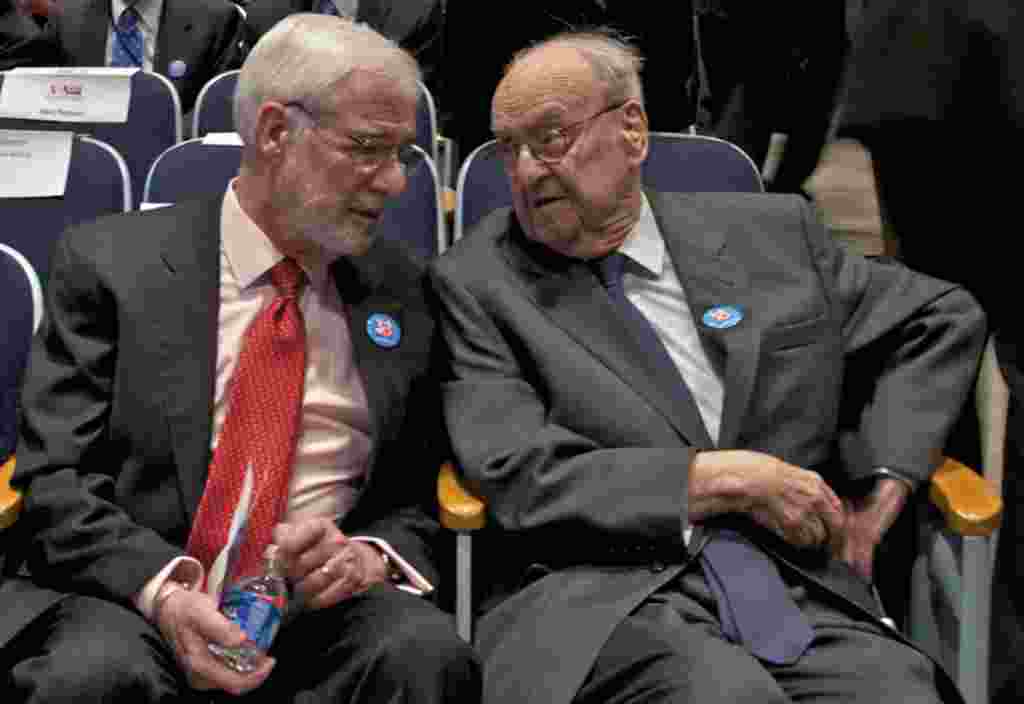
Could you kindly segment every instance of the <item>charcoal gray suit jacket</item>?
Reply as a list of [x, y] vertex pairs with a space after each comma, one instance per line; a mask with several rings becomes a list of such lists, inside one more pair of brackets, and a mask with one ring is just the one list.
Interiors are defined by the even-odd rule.
[[[492, 702], [570, 702], [612, 630], [648, 596], [677, 577], [704, 544], [699, 534], [686, 546], [683, 532], [688, 523], [687, 471], [695, 452], [708, 448], [698, 414], [678, 405], [656, 366], [646, 364], [643, 348], [628, 334], [596, 276], [585, 263], [560, 256], [527, 238], [508, 209], [493, 213], [432, 265], [432, 281], [442, 301], [442, 324], [452, 350], [454, 377], [445, 390], [446, 417], [456, 456], [468, 481], [486, 499], [496, 530], [481, 537], [494, 543], [494, 557], [476, 574], [489, 582], [484, 616], [477, 624], [477, 645], [485, 664], [485, 700]], [[926, 481], [971, 385], [985, 334], [984, 317], [972, 298], [957, 286], [886, 264], [844, 254], [799, 198], [783, 196], [647, 193], [693, 315], [703, 348], [724, 382], [724, 404], [718, 448], [761, 451], [822, 474], [835, 488], [883, 466]], [[793, 549], [741, 517], [725, 517], [769, 553], [828, 589], [865, 620], [881, 615], [869, 587], [847, 566], [817, 551]], [[721, 304], [739, 307], [744, 318], [732, 328], [716, 329], [703, 323], [703, 313]], [[862, 447], [863, 463], [842, 462], [837, 447], [844, 432], [855, 435]]]

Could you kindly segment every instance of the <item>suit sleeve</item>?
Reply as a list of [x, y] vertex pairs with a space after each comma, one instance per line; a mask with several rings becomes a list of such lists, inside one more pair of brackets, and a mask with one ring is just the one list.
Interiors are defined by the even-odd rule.
[[592, 408], [576, 408], [572, 418], [554, 421], [545, 372], [526, 354], [524, 340], [511, 333], [498, 312], [501, 302], [486, 302], [461, 282], [459, 271], [472, 263], [437, 260], [432, 279], [442, 302], [441, 320], [453, 356], [453, 380], [445, 386], [445, 414], [456, 455], [470, 484], [487, 499], [489, 512], [502, 527], [529, 539], [537, 561], [566, 559], [565, 545], [572, 545], [572, 560], [622, 559], [626, 553], [640, 559], [652, 551], [681, 554], [687, 499], [686, 472], [695, 451], [682, 445], [661, 447], [626, 447], [602, 440], [597, 423], [587, 427]]
[[927, 481], [939, 462], [947, 434], [958, 417], [973, 383], [986, 334], [985, 316], [971, 295], [959, 286], [912, 271], [899, 263], [885, 260], [871, 261], [844, 251], [829, 235], [804, 203], [805, 235], [837, 318], [842, 324], [845, 365], [841, 413], [842, 423], [855, 430], [859, 458], [848, 470], [856, 480], [878, 467], [886, 467], [919, 482]]
[[[149, 579], [181, 552], [152, 530], [137, 523], [121, 503], [121, 494], [134, 488], [118, 485], [118, 472], [126, 451], [109, 432], [108, 421], [115, 396], [118, 323], [118, 303], [84, 249], [73, 246], [74, 238], [64, 237], [55, 248], [47, 290], [44, 324], [35, 338], [22, 395], [23, 408], [14, 484], [26, 491], [24, 520], [29, 522], [33, 538], [26, 555], [36, 582], [59, 591], [88, 594], [129, 604]], [[150, 477], [152, 495], [166, 496], [156, 489], [163, 478]]]

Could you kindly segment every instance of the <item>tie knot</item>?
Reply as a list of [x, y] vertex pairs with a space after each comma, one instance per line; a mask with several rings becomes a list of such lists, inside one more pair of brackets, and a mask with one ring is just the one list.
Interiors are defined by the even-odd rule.
[[624, 270], [626, 257], [621, 252], [614, 252], [594, 262], [594, 270], [603, 285], [606, 289], [614, 289], [620, 287]]
[[122, 31], [130, 31], [136, 28], [139, 16], [138, 12], [134, 6], [130, 6], [123, 10], [118, 19], [118, 29]]
[[279, 294], [284, 297], [297, 297], [305, 281], [305, 274], [295, 260], [290, 258], [285, 258], [274, 266], [270, 271], [271, 279]]

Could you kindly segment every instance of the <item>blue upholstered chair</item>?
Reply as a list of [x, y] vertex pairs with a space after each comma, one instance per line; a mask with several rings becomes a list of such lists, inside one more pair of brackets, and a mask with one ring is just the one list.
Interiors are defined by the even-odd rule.
[[192, 136], [202, 137], [210, 133], [236, 132], [233, 114], [233, 100], [240, 70], [235, 69], [215, 76], [205, 84], [198, 95], [192, 114]]
[[146, 176], [153, 161], [168, 147], [182, 140], [182, 116], [180, 100], [176, 89], [166, 77], [158, 73], [139, 71], [131, 77], [131, 95], [126, 123], [74, 123], [14, 118], [0, 118], [0, 129], [66, 130], [90, 135], [111, 145], [121, 154], [127, 166], [130, 179], [133, 206], [141, 201]]
[[97, 218], [103, 215], [129, 210], [132, 203], [127, 165], [118, 151], [106, 142], [79, 134], [73, 139], [68, 177], [64, 196], [41, 198], [0, 198], [0, 222], [4, 223], [0, 236], [0, 241], [19, 251], [27, 258], [41, 278], [45, 281], [54, 243], [68, 226]]
[[229, 182], [238, 172], [241, 159], [242, 143], [212, 143], [208, 138], [194, 138], [169, 147], [153, 163], [146, 178], [142, 201], [143, 205], [160, 204], [169, 204], [191, 199], [212, 197], [223, 193]]
[[413, 144], [416, 158], [406, 166], [407, 185], [403, 192], [388, 202], [380, 219], [374, 228], [377, 235], [403, 242], [426, 260], [444, 251], [446, 244], [445, 228], [441, 203], [441, 188], [435, 163], [424, 150]]
[[[756, 166], [744, 152], [731, 143], [714, 137], [653, 131], [650, 135], [649, 155], [643, 166], [643, 183], [652, 189], [670, 192], [762, 192], [764, 188]], [[495, 143], [490, 140], [473, 151], [461, 167], [456, 187], [456, 196], [454, 236], [457, 241], [474, 224], [491, 211], [511, 204], [511, 193]]]

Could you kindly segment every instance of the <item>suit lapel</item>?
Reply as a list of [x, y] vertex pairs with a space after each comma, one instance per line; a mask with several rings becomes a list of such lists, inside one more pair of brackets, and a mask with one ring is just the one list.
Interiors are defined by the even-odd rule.
[[[185, 61], [187, 70], [186, 75], [192, 71], [194, 67], [190, 65], [191, 60], [193, 35], [195, 22], [193, 16], [186, 12], [180, 12], [180, 6], [170, 0], [165, 0], [159, 30], [157, 34], [157, 44], [154, 56], [154, 71], [167, 76], [170, 62], [176, 60]], [[177, 84], [179, 79], [172, 81]], [[176, 55], [172, 56], [173, 51]]]
[[666, 378], [659, 366], [647, 363], [648, 357], [642, 345], [628, 332], [619, 317], [620, 313], [586, 263], [551, 254], [542, 247], [528, 241], [513, 218], [513, 234], [506, 243], [506, 251], [511, 263], [524, 273], [528, 295], [553, 323], [562, 329], [619, 377], [630, 388], [661, 414], [689, 444], [700, 447], [708, 446], [707, 433], [701, 419], [692, 407], [682, 406], [677, 399], [677, 394], [668, 391], [676, 382], [675, 378]]
[[166, 294], [159, 321], [163, 362], [159, 367], [161, 378], [159, 387], [165, 395], [164, 402], [180, 481], [190, 525], [200, 500], [209, 468], [217, 340], [220, 266], [220, 222], [221, 200], [179, 206], [181, 216], [177, 231], [168, 240], [161, 254], [167, 271]]
[[387, 415], [395, 406], [395, 397], [402, 389], [401, 339], [396, 347], [383, 346], [373, 341], [368, 332], [368, 321], [375, 313], [387, 316], [397, 324], [403, 338], [407, 338], [413, 326], [408, 318], [416, 313], [406, 310], [401, 298], [386, 286], [386, 263], [380, 258], [378, 248], [372, 248], [363, 256], [337, 259], [332, 265], [330, 271], [345, 307], [355, 364], [360, 373], [369, 408], [373, 443], [373, 457], [368, 464], [366, 480], [370, 480], [375, 463], [374, 459], [382, 444], [381, 434], [386, 426]]
[[[66, 43], [65, 52], [68, 56], [75, 57], [77, 66], [105, 66], [106, 48], [112, 30], [111, 9], [110, 0], [91, 0], [82, 7], [81, 15], [77, 17], [69, 16], [65, 21], [65, 27], [61, 41]], [[74, 26], [70, 25], [69, 20], [74, 22]]]
[[[745, 267], [729, 256], [726, 246], [726, 233], [700, 215], [689, 196], [648, 192], [648, 197], [665, 240], [678, 276], [684, 288], [692, 315], [706, 354], [721, 376], [724, 388], [723, 410], [717, 447], [731, 447], [736, 444], [741, 424], [753, 390], [760, 350], [760, 335], [756, 323], [756, 308]], [[743, 318], [732, 328], [714, 329], [703, 322], [703, 316], [709, 310], [722, 305], [736, 306], [743, 312]]]

